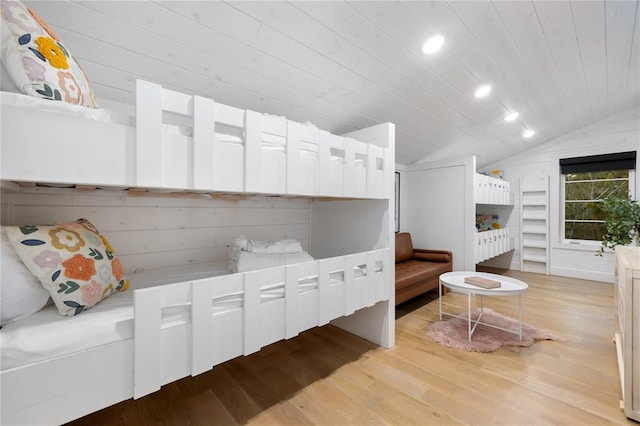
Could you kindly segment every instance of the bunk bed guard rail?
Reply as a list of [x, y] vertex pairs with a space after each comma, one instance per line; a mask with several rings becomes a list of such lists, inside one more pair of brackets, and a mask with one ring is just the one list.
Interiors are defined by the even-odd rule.
[[138, 80], [136, 86], [136, 187], [169, 188], [203, 191], [223, 191], [274, 194], [353, 197], [364, 198], [388, 198], [387, 187], [384, 183], [385, 169], [394, 165], [388, 163], [389, 149], [325, 132], [310, 124], [301, 124], [282, 117], [237, 108], [218, 103], [208, 98], [180, 93], [150, 82]]
[[[194, 376], [209, 370], [216, 365], [241, 355], [248, 355], [271, 343], [290, 338], [307, 329], [328, 324], [331, 320], [351, 314], [358, 310], [390, 298], [390, 289], [385, 284], [393, 272], [388, 248], [290, 265], [136, 290], [134, 296], [135, 327], [134, 357], [134, 399], [158, 390], [162, 385], [189, 375]], [[191, 323], [167, 324], [163, 319], [162, 309], [180, 306], [189, 306], [191, 314]]]

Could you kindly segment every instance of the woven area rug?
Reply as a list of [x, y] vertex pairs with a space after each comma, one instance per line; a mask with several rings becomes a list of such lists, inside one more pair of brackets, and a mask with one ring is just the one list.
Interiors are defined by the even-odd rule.
[[[465, 314], [463, 318], [453, 318], [436, 322], [431, 324], [427, 333], [434, 341], [445, 346], [466, 351], [481, 352], [492, 352], [503, 346], [517, 346], [526, 347], [539, 340], [551, 340], [565, 342], [565, 338], [527, 324], [522, 323], [522, 342], [517, 334], [512, 333], [478, 324], [470, 342], [468, 340], [468, 322]], [[496, 325], [509, 330], [518, 331], [518, 320], [500, 314], [485, 307], [481, 321], [487, 323]], [[480, 311], [478, 307], [472, 314], [472, 319], [477, 317]]]

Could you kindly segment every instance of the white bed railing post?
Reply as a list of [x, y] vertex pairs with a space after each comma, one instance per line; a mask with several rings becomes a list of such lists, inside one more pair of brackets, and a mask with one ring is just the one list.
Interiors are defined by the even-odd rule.
[[356, 265], [357, 257], [354, 255], [345, 256], [344, 281], [345, 289], [345, 311], [344, 316], [352, 314], [355, 310], [355, 281], [354, 272]]
[[318, 313], [318, 326], [322, 326], [328, 324], [333, 319], [330, 310], [331, 301], [329, 289], [330, 283], [330, 261], [327, 259], [323, 259], [318, 262], [318, 302], [319, 306]]
[[[211, 330], [212, 334], [205, 336], [207, 344], [211, 345], [213, 357], [211, 361], [212, 366], [244, 354], [244, 331], [245, 327], [244, 302], [245, 277], [242, 273], [214, 276], [211, 286], [212, 305], [206, 307], [209, 313], [208, 321], [214, 322]], [[235, 308], [227, 312], [211, 314], [212, 310], [216, 306], [225, 305], [224, 298], [229, 295], [236, 295], [238, 304]], [[212, 303], [216, 298], [216, 305]]]
[[387, 181], [394, 181], [395, 178], [394, 173], [389, 172], [390, 167], [393, 172], [395, 168], [394, 164], [389, 161], [391, 157], [389, 148], [384, 148], [383, 165], [382, 193], [383, 198], [394, 199], [394, 190], [395, 186], [392, 182], [390, 186]]
[[375, 265], [377, 256], [377, 252], [371, 251], [367, 252], [366, 259], [366, 265], [367, 277], [365, 287], [365, 291], [364, 302], [366, 307], [373, 306], [377, 301], [377, 285], [380, 275], [375, 272]]
[[395, 264], [390, 264], [391, 256], [391, 251], [389, 248], [382, 250], [381, 256], [382, 268], [382, 280], [378, 284], [378, 297], [377, 301], [384, 300], [388, 300], [391, 296], [391, 287], [386, 284], [391, 281], [395, 283], [395, 276], [390, 277], [391, 273], [395, 275]]
[[296, 336], [299, 332], [299, 327], [297, 323], [298, 315], [298, 296], [299, 292], [298, 288], [299, 266], [295, 264], [285, 266], [285, 335], [285, 340]]
[[296, 195], [300, 195], [300, 160], [301, 156], [300, 149], [300, 124], [287, 119], [287, 134], [286, 157], [286, 190], [287, 194]]
[[142, 187], [162, 187], [162, 166], [163, 162], [162, 143], [162, 87], [157, 84], [137, 79], [136, 84], [136, 185]]
[[344, 169], [345, 169], [343, 186], [344, 185], [343, 195], [347, 197], [352, 197], [356, 195], [356, 165], [355, 140], [350, 138], [344, 138], [345, 156], [345, 160]]
[[244, 356], [248, 355], [257, 351], [261, 348], [260, 341], [261, 333], [260, 310], [260, 298], [261, 276], [262, 273], [259, 269], [258, 271], [245, 272], [244, 305]]
[[[367, 154], [366, 177], [366, 193], [369, 198], [385, 198], [386, 196], [385, 192], [384, 177], [387, 174], [385, 170], [387, 166], [385, 155], [386, 150], [373, 144], [367, 144]], [[382, 166], [382, 170], [378, 169], [378, 159], [381, 159]]]
[[337, 195], [332, 193], [331, 192], [331, 162], [331, 138], [335, 137], [335, 136], [325, 131], [320, 131], [319, 134], [318, 169], [318, 195], [322, 196]]
[[365, 191], [367, 197], [376, 197], [377, 187], [378, 186], [374, 185], [376, 174], [377, 176], [376, 162], [377, 152], [379, 148], [371, 144], [367, 144], [366, 149], [367, 154], [365, 168], [366, 166], [366, 176]]
[[161, 302], [160, 291], [145, 291], [144, 289], [134, 292], [134, 390], [133, 395], [136, 399], [160, 389], [161, 383], [161, 352], [160, 341]]
[[194, 96], [194, 112], [193, 116], [194, 122], [193, 149], [193, 185], [194, 189], [208, 190], [215, 189], [215, 153], [216, 149], [215, 136], [215, 115], [216, 105], [213, 100], [197, 96]]
[[211, 369], [215, 355], [214, 350], [214, 343], [211, 339], [213, 335], [212, 306], [212, 289], [213, 277], [205, 280], [201, 280], [192, 284], [192, 302], [191, 307], [192, 329], [192, 376], [200, 374]]
[[[370, 152], [369, 145], [356, 139], [353, 142], [355, 149], [355, 163], [354, 167], [355, 173], [355, 180], [354, 195], [357, 197], [362, 197], [364, 198], [368, 196], [368, 187], [371, 183], [367, 182], [370, 176], [374, 176], [373, 172], [375, 169], [369, 167]], [[374, 162], [375, 158], [373, 158]]]
[[262, 176], [262, 161], [261, 157], [262, 151], [261, 123], [262, 119], [261, 114], [247, 109], [245, 117], [246, 122], [245, 127], [245, 174], [244, 178], [245, 184], [245, 191], [250, 192], [261, 192], [261, 187], [260, 176]]

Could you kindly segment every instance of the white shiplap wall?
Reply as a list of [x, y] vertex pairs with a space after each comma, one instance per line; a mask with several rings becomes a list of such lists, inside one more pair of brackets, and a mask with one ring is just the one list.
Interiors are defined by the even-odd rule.
[[151, 269], [219, 261], [223, 264], [228, 259], [227, 246], [237, 235], [243, 235], [250, 239], [263, 240], [298, 239], [306, 250], [309, 244], [309, 234], [310, 200], [289, 198], [196, 194], [164, 194], [141, 192], [39, 188], [26, 188], [19, 192], [4, 191], [2, 195], [2, 225], [28, 225], [49, 224], [59, 221], [71, 221], [83, 217], [88, 219], [104, 234], [116, 251], [128, 273], [136, 270]]
[[[502, 169], [506, 179], [512, 183], [512, 190], [516, 196], [514, 209], [509, 218], [508, 227], [519, 230], [520, 219], [519, 178], [526, 176], [542, 176], [546, 175], [550, 177], [550, 273], [554, 275], [613, 282], [613, 255], [607, 254], [603, 257], [594, 256], [598, 246], [589, 247], [564, 244], [560, 243], [560, 184], [559, 159], [564, 158], [635, 150], [640, 152], [640, 110], [637, 106], [623, 112], [553, 140], [539, 147], [491, 165], [486, 169]], [[486, 264], [516, 269], [520, 269], [519, 236], [517, 231], [516, 251], [512, 259], [502, 258]], [[635, 199], [640, 199], [640, 164], [636, 164]]]

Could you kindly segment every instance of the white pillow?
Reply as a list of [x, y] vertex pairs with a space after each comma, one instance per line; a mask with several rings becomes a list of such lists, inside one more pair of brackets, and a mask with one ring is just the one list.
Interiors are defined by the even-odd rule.
[[5, 228], [1, 225], [0, 230], [0, 308], [0, 325], [12, 320], [35, 313], [47, 305], [50, 296], [48, 291], [41, 285], [39, 280], [30, 272], [22, 262], [13, 248], [6, 235]]
[[19, 89], [15, 84], [8, 73], [4, 64], [0, 62], [1, 67], [0, 68], [0, 89], [2, 92], [23, 93]]

